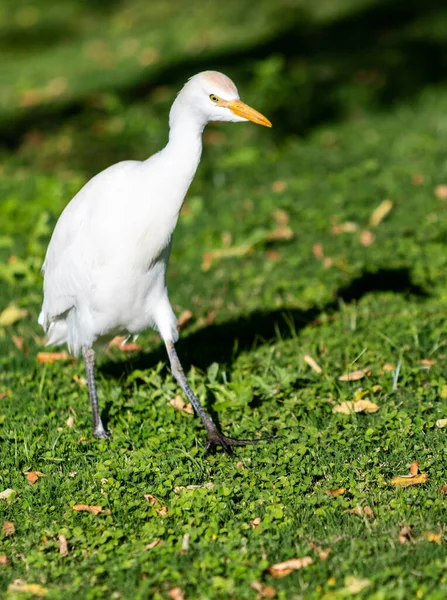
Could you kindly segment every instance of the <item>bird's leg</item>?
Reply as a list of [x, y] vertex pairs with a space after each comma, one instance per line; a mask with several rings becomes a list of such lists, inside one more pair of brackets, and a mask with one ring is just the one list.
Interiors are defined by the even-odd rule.
[[170, 361], [172, 373], [190, 402], [196, 413], [202, 421], [207, 431], [207, 445], [204, 453], [204, 457], [217, 446], [221, 446], [224, 451], [229, 455], [233, 454], [231, 446], [243, 446], [251, 444], [256, 444], [263, 441], [271, 441], [278, 438], [276, 436], [254, 440], [238, 440], [224, 436], [217, 428], [214, 422], [201, 405], [198, 399], [190, 387], [188, 383], [179, 359], [173, 342], [168, 339], [165, 343]]
[[88, 386], [89, 396], [92, 411], [93, 429], [93, 435], [98, 438], [109, 438], [110, 434], [104, 427], [99, 413], [98, 402], [95, 380], [95, 375], [94, 371], [95, 367], [95, 353], [93, 348], [83, 347], [82, 351], [84, 359]]

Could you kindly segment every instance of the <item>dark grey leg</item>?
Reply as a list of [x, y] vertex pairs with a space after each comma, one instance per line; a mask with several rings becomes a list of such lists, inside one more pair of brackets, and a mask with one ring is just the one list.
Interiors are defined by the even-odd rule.
[[82, 351], [85, 364], [87, 379], [89, 395], [92, 413], [93, 427], [93, 435], [98, 438], [109, 438], [111, 434], [104, 429], [99, 412], [94, 370], [95, 366], [95, 353], [93, 348], [82, 347]]
[[188, 383], [172, 341], [168, 340], [165, 343], [170, 361], [172, 373], [190, 402], [196, 413], [202, 421], [206, 429], [208, 440], [204, 455], [205, 456], [217, 446], [221, 446], [224, 451], [229, 455], [233, 454], [231, 446], [244, 446], [250, 444], [256, 444], [263, 441], [270, 441], [278, 438], [276, 436], [254, 440], [238, 440], [224, 436], [217, 428], [213, 421], [203, 408]]

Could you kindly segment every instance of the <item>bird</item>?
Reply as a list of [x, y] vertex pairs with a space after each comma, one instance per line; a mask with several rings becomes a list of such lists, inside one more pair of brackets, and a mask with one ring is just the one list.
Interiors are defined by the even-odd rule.
[[239, 440], [223, 436], [190, 387], [175, 348], [178, 337], [177, 320], [168, 297], [166, 274], [174, 232], [185, 197], [201, 160], [203, 131], [208, 122], [252, 122], [268, 127], [273, 126], [266, 117], [241, 101], [236, 86], [230, 78], [218, 71], [203, 71], [191, 77], [176, 96], [169, 113], [169, 139], [164, 148], [143, 161], [127, 160], [112, 165], [90, 179], [67, 205], [59, 217], [50, 240], [42, 268], [43, 280], [43, 302], [38, 321], [45, 331], [48, 345], [66, 344], [74, 356], [83, 355], [93, 424], [93, 435], [97, 438], [109, 438], [111, 434], [105, 428], [100, 416], [95, 378], [96, 351], [104, 349], [115, 336], [133, 337], [150, 328], [157, 330], [166, 347], [172, 373], [206, 429], [207, 435], [205, 455], [219, 447], [226, 453], [232, 454], [232, 446], [243, 446], [273, 439]]

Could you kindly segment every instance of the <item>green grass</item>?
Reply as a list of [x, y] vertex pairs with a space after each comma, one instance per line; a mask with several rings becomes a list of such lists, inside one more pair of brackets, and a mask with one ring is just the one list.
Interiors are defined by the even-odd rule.
[[[0, 592], [8, 599], [33, 597], [10, 587], [16, 579], [48, 589], [47, 598], [168, 599], [171, 588], [180, 587], [186, 599], [260, 599], [251, 585], [255, 580], [275, 588], [279, 600], [356, 598], [393, 599], [446, 597], [446, 499], [439, 489], [447, 483], [445, 431], [435, 421], [447, 417], [446, 337], [447, 261], [447, 201], [434, 191], [446, 183], [447, 89], [439, 83], [447, 17], [434, 1], [423, 6], [397, 2], [322, 3], [313, 14], [310, 2], [287, 13], [261, 2], [255, 28], [236, 30], [237, 54], [228, 54], [237, 13], [218, 21], [222, 37], [194, 63], [184, 47], [225, 6], [208, 2], [201, 26], [197, 14], [158, 71], [156, 82], [142, 88], [146, 74], [119, 64], [109, 74], [109, 84], [84, 72], [77, 47], [97, 37], [97, 26], [112, 45], [132, 34], [111, 26], [121, 20], [124, 3], [94, 13], [83, 2], [39, 12], [41, 28], [70, 23], [78, 30], [67, 40], [56, 39], [51, 49], [41, 46], [39, 31], [31, 59], [19, 41], [12, 59], [38, 77], [37, 65], [50, 80], [67, 71], [73, 79], [64, 100], [49, 103], [45, 112], [22, 106], [12, 124], [18, 90], [11, 69], [1, 106], [4, 146], [0, 153], [0, 312], [12, 301], [28, 313], [14, 325], [0, 328], [0, 392], [11, 392], [0, 400], [0, 492], [10, 487], [16, 493], [0, 503], [0, 522], [13, 521], [15, 535], [0, 534], [0, 551], [9, 561], [0, 567]], [[238, 450], [235, 459], [218, 454], [203, 460], [204, 433], [197, 419], [168, 405], [180, 392], [166, 366], [166, 354], [153, 331], [141, 336], [142, 352], [129, 356], [114, 348], [100, 358], [98, 386], [102, 411], [115, 436], [110, 443], [92, 439], [82, 362], [37, 363], [43, 336], [36, 322], [41, 300], [40, 267], [53, 226], [63, 207], [90, 175], [119, 159], [145, 157], [165, 143], [169, 105], [193, 66], [221, 69], [236, 79], [242, 98], [273, 119], [272, 131], [246, 124], [213, 126], [206, 132], [204, 158], [178, 224], [169, 273], [170, 296], [177, 314], [189, 309], [193, 316], [182, 331], [178, 348], [194, 390], [226, 434], [241, 438], [280, 434], [278, 442]], [[381, 408], [374, 414], [337, 414], [332, 407], [363, 394]], [[152, 3], [165, 46], [178, 29], [170, 19], [177, 5]], [[311, 555], [313, 564], [276, 580], [266, 570], [273, 563]], [[413, 460], [428, 477], [427, 483], [398, 490], [389, 483], [394, 475], [406, 474]], [[205, 270], [206, 253], [242, 247], [248, 241], [251, 250], [239, 257], [218, 257]], [[370, 225], [371, 213], [386, 199], [394, 202], [390, 212], [376, 228]], [[341, 374], [369, 366], [371, 374], [355, 383], [338, 381]], [[136, 38], [149, 22], [148, 5], [132, 1], [130, 10], [143, 10]], [[99, 505], [105, 510], [97, 515], [73, 511], [74, 504]], [[354, 595], [348, 577], [367, 578], [370, 586]], [[271, 233], [288, 222], [293, 239], [271, 239]], [[333, 225], [355, 222], [354, 232], [334, 234]], [[411, 526], [412, 538], [402, 545], [398, 534], [403, 526]], [[27, 469], [45, 474], [32, 486], [25, 479]], [[300, 45], [289, 45], [291, 25], [300, 31]], [[373, 511], [370, 517], [345, 512], [366, 505]], [[324, 371], [318, 375], [303, 359], [311, 355]], [[59, 534], [67, 536], [68, 556], [59, 553]], [[311, 543], [332, 551], [323, 561]], [[365, 229], [375, 235], [370, 246], [361, 242]], [[428, 532], [441, 534], [440, 544], [426, 540]], [[347, 488], [338, 498], [327, 495], [325, 490]], [[14, 29], [0, 12], [1, 31]], [[23, 337], [24, 349], [14, 346], [13, 336]], [[153, 507], [144, 494], [160, 499]]]

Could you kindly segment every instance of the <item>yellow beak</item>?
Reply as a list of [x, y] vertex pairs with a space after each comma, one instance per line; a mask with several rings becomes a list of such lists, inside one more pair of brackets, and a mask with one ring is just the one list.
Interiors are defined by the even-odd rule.
[[257, 111], [239, 100], [226, 101], [226, 106], [236, 115], [258, 124], [268, 127], [272, 127], [272, 124], [267, 118]]

